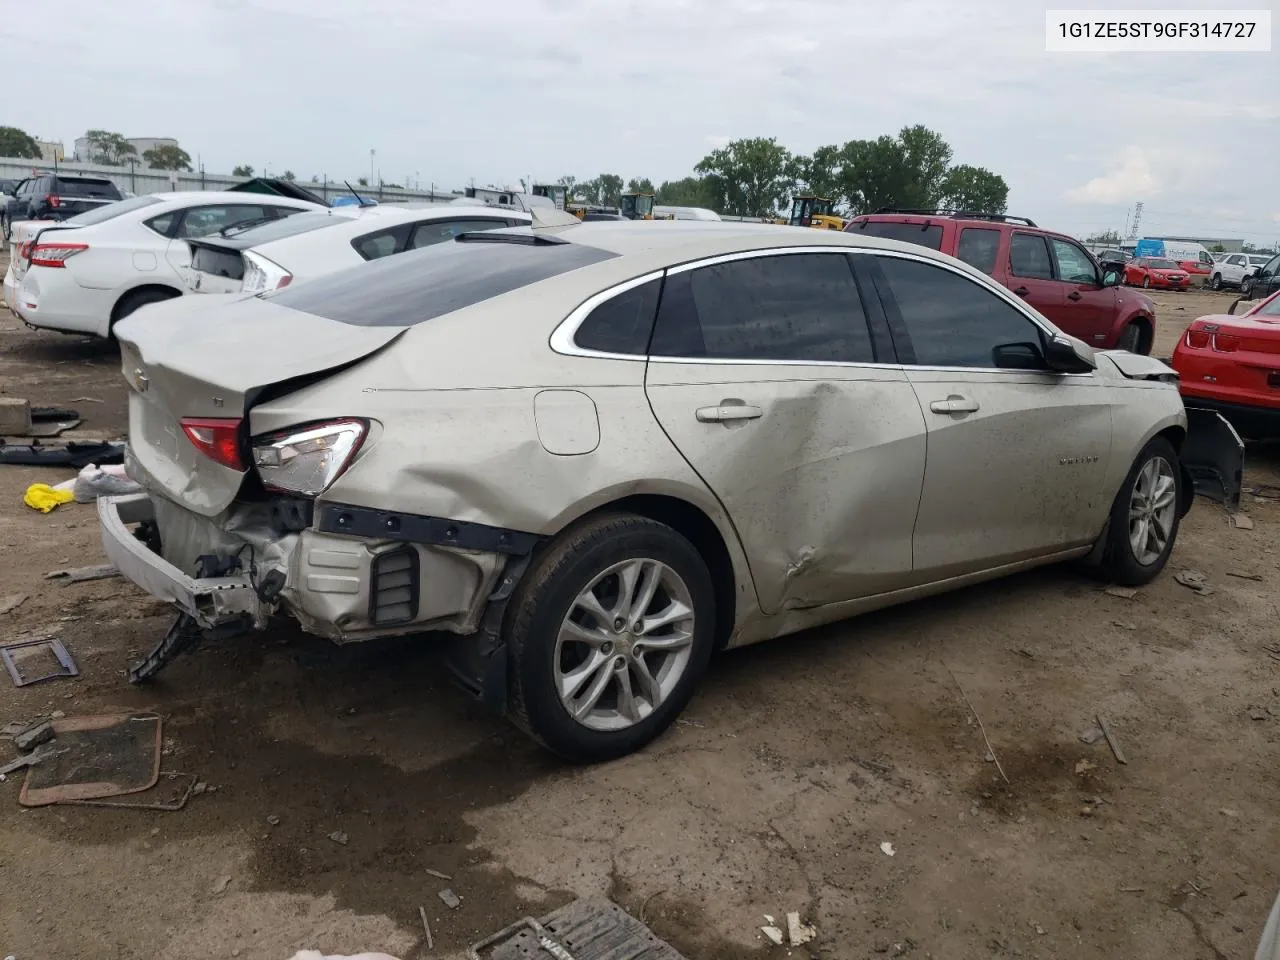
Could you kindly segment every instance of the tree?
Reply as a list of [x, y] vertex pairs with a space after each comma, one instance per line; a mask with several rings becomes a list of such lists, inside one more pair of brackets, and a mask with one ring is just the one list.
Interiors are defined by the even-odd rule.
[[28, 159], [41, 159], [41, 150], [36, 140], [24, 131], [16, 127], [0, 126], [0, 156], [6, 157]]
[[145, 151], [141, 157], [151, 169], [191, 171], [191, 158], [186, 151], [175, 145], [161, 145], [161, 146]]
[[843, 196], [841, 177], [842, 157], [840, 148], [833, 145], [818, 147], [810, 157], [798, 156], [794, 157], [793, 178], [809, 192], [817, 196], [840, 200]]
[[626, 191], [633, 193], [657, 193], [653, 184], [648, 178], [632, 178], [627, 182]]
[[703, 177], [689, 176], [677, 181], [665, 181], [656, 189], [656, 203], [664, 205], [715, 208], [717, 200]]
[[[1216, 243], [1210, 248], [1211, 252], [1218, 253], [1222, 253], [1226, 252], [1224, 245], [1220, 243]], [[1118, 238], [1115, 242], [1119, 243]], [[1115, 235], [1118, 237], [1118, 234]]]
[[1094, 234], [1086, 238], [1086, 243], [1097, 245], [1116, 245], [1120, 244], [1121, 240], [1119, 233], [1113, 229], [1108, 229]]
[[359, 186], [366, 187], [368, 186], [368, 177], [358, 177], [357, 183]]
[[285, 170], [283, 174], [281, 175], [281, 179], [288, 182], [292, 182], [296, 181], [296, 176], [294, 172], [290, 170]]
[[137, 154], [136, 148], [125, 140], [121, 134], [100, 129], [88, 130], [85, 136], [89, 147], [90, 161], [107, 165], [120, 165], [128, 158]]
[[[957, 165], [950, 168], [944, 177], [941, 186], [940, 206], [965, 211], [989, 214], [1003, 214], [1007, 207], [1008, 186], [1003, 178], [984, 168], [967, 165]], [[1119, 243], [1118, 235], [1115, 240], [1106, 242]]]
[[576, 177], [569, 175], [559, 177], [557, 183], [565, 189], [565, 194], [567, 199], [572, 200], [576, 197], [577, 181]]
[[616, 207], [619, 203], [624, 184], [622, 177], [614, 174], [602, 174], [592, 180], [576, 184], [576, 194], [585, 203], [595, 205]]
[[254, 169], [253, 166], [246, 164], [235, 166], [232, 171], [232, 176], [241, 177], [252, 177], [254, 173]]
[[734, 140], [725, 147], [709, 154], [695, 166], [695, 170], [706, 178], [707, 187], [716, 199], [715, 208], [740, 216], [772, 216], [785, 201], [794, 186], [795, 162], [792, 154], [772, 137]]

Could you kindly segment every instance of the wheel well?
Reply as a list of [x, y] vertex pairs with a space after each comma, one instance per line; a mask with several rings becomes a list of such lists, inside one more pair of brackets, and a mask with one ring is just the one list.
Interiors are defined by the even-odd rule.
[[113, 306], [109, 322], [112, 327], [120, 319], [123, 307], [130, 301], [143, 293], [155, 292], [163, 293], [172, 297], [182, 296], [182, 292], [174, 287], [162, 284], [148, 284], [130, 289], [119, 298]]
[[1139, 328], [1140, 334], [1138, 346], [1138, 353], [1145, 356], [1150, 354], [1154, 344], [1154, 329], [1151, 319], [1143, 314], [1137, 314], [1126, 323], [1126, 327], [1130, 325], [1135, 325]]
[[712, 577], [717, 613], [715, 639], [716, 649], [721, 649], [728, 640], [734, 626], [736, 615], [736, 580], [730, 555], [724, 540], [714, 522], [699, 508], [681, 499], [663, 495], [644, 494], [627, 497], [602, 506], [591, 512], [588, 517], [607, 512], [626, 512], [645, 517], [671, 527], [688, 539], [698, 551], [706, 564]]

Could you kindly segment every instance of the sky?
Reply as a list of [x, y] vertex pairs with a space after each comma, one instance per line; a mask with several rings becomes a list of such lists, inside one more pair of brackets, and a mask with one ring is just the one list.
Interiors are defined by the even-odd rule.
[[[1044, 4], [1014, 0], [361, 0], [59, 0], [54, 16], [47, 4], [10, 2], [3, 13], [7, 97], [0, 122], [70, 145], [90, 127], [133, 136], [172, 136], [211, 173], [237, 165], [350, 180], [375, 170], [385, 181], [458, 189], [470, 182], [505, 185], [611, 173], [660, 181], [686, 176], [703, 156], [732, 138], [771, 136], [795, 152], [889, 133], [919, 122], [944, 135], [959, 162], [988, 167], [1010, 184], [1009, 212], [1078, 236], [1109, 228], [1123, 230], [1135, 202], [1144, 202], [1142, 233], [1237, 237], [1265, 246], [1280, 241], [1280, 43], [1273, 53], [1046, 53]], [[1162, 1], [1160, 6], [1227, 10], [1268, 4]]]

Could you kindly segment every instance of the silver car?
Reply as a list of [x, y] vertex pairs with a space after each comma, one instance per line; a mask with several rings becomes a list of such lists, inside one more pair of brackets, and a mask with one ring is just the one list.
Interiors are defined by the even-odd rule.
[[1179, 454], [1188, 425], [1172, 371], [1157, 360], [1120, 351], [1093, 353], [977, 270], [918, 246], [846, 234], [739, 223], [591, 223], [542, 234], [522, 228], [476, 233], [257, 297], [186, 298], [143, 310], [117, 328], [131, 393], [128, 468], [147, 493], [99, 501], [105, 549], [124, 575], [181, 611], [174, 629], [135, 677], [145, 678], [193, 639], [265, 627], [278, 614], [338, 643], [429, 632], [467, 687], [553, 751], [578, 761], [617, 757], [646, 744], [684, 709], [714, 650], [775, 638], [851, 615], [1054, 562], [1085, 558], [1121, 584], [1149, 582], [1165, 566], [1194, 487]]

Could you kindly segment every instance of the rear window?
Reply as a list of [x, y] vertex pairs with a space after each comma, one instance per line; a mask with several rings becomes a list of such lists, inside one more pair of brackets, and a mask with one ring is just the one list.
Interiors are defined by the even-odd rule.
[[942, 240], [942, 225], [883, 221], [860, 221], [850, 226], [848, 232], [912, 243], [940, 251]]
[[193, 246], [191, 266], [194, 270], [215, 276], [238, 280], [243, 280], [244, 266], [242, 257], [238, 250], [215, 247]]
[[523, 242], [474, 241], [443, 243], [364, 264], [270, 295], [271, 303], [355, 326], [412, 326], [564, 273], [612, 258], [617, 255], [586, 245], [565, 242], [533, 243]]
[[995, 267], [1000, 239], [999, 229], [983, 228], [966, 228], [961, 231], [956, 254], [957, 258], [983, 272], [991, 275]]
[[302, 234], [334, 225], [352, 222], [350, 217], [318, 211], [312, 211], [295, 214], [264, 224], [246, 227], [233, 227], [227, 230], [225, 236], [236, 241], [238, 246], [247, 248]]
[[161, 202], [159, 197], [149, 195], [145, 195], [103, 205], [68, 219], [63, 223], [73, 227], [86, 226], [106, 221], [126, 213], [141, 209]]
[[76, 178], [59, 177], [53, 187], [54, 192], [60, 196], [118, 200], [123, 198], [121, 193], [112, 181], [104, 179]]

